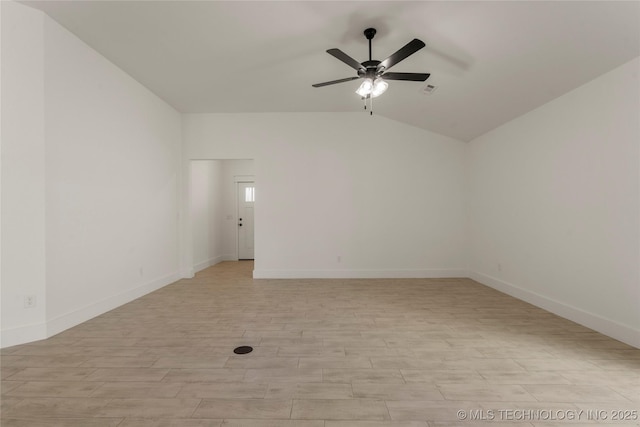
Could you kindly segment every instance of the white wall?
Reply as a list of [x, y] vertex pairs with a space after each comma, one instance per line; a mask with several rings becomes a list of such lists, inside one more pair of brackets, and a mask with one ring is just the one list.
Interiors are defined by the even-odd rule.
[[[2, 97], [2, 141], [1, 178], [2, 210], [1, 214], [2, 256], [1, 290], [2, 294], [1, 320], [2, 328], [2, 346], [39, 339], [45, 335], [46, 298], [45, 279], [45, 165], [44, 141], [43, 14], [12, 2], [4, 2], [0, 3], [2, 11], [1, 31], [2, 35], [2, 66], [1, 75]], [[24, 299], [26, 295], [35, 296], [36, 306], [31, 308], [24, 308]]]
[[223, 212], [222, 202], [223, 190], [223, 171], [222, 162], [218, 160], [195, 160], [190, 162], [190, 208], [193, 249], [193, 269], [194, 273], [213, 265], [223, 260], [223, 238], [222, 234]]
[[[3, 263], [2, 280], [2, 345], [7, 346], [52, 335], [178, 279], [178, 200], [181, 130], [180, 114], [70, 33], [40, 12], [19, 4], [2, 2], [3, 35], [2, 42], [3, 127], [2, 190]], [[37, 295], [36, 309], [23, 309], [23, 295], [27, 293]]]
[[182, 116], [185, 159], [214, 158], [254, 158], [257, 185], [255, 235], [255, 277], [400, 277], [457, 276], [466, 274], [466, 223], [464, 197], [464, 143], [380, 117], [363, 114], [191, 114]]
[[178, 259], [178, 191], [181, 121], [179, 113], [55, 22], [45, 17], [45, 105], [47, 200], [47, 316], [52, 334], [177, 279]]
[[[2, 102], [0, 102], [0, 236], [2, 236], [2, 190], [2, 152], [1, 148], [2, 134]], [[0, 326], [2, 323], [2, 305], [3, 301], [1, 289], [2, 277], [2, 240], [0, 237]], [[1, 53], [2, 37], [2, 7], [0, 4], [0, 51]], [[2, 82], [2, 55], [0, 55], [0, 82]], [[2, 99], [2, 84], [0, 83], [0, 100]], [[0, 348], [2, 348], [2, 336], [0, 333]]]
[[471, 270], [475, 279], [633, 345], [640, 346], [640, 171], [639, 60], [637, 59], [471, 142], [469, 152]]

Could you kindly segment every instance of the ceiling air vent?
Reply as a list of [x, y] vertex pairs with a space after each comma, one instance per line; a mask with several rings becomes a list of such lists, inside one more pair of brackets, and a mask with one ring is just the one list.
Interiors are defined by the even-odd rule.
[[428, 95], [429, 95], [436, 91], [437, 87], [438, 86], [436, 86], [429, 84], [425, 86], [423, 90], [423, 94]]

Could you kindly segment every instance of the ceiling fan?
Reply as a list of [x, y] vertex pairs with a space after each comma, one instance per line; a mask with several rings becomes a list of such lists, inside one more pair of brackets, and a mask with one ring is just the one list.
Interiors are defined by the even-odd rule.
[[408, 43], [403, 47], [382, 61], [372, 60], [372, 40], [376, 33], [376, 29], [372, 28], [368, 28], [364, 31], [364, 35], [369, 42], [369, 60], [360, 63], [339, 49], [335, 48], [327, 50], [326, 52], [348, 65], [357, 71], [357, 76], [340, 79], [321, 83], [313, 84], [312, 87], [321, 87], [344, 82], [360, 79], [365, 79], [356, 92], [359, 95], [364, 99], [376, 97], [384, 93], [388, 86], [387, 80], [424, 81], [431, 75], [427, 73], [413, 73], [387, 72], [391, 67], [413, 54], [425, 46], [425, 43], [418, 39], [414, 39]]

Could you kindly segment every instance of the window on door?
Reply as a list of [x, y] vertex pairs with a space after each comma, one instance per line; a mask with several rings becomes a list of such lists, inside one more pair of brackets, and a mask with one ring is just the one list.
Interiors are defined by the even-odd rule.
[[245, 202], [255, 202], [255, 187], [245, 187]]

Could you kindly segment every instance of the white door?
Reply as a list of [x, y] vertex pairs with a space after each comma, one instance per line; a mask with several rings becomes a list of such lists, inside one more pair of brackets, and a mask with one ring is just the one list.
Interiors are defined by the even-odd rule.
[[238, 182], [238, 259], [254, 259], [254, 213], [255, 191], [255, 186], [253, 182]]

